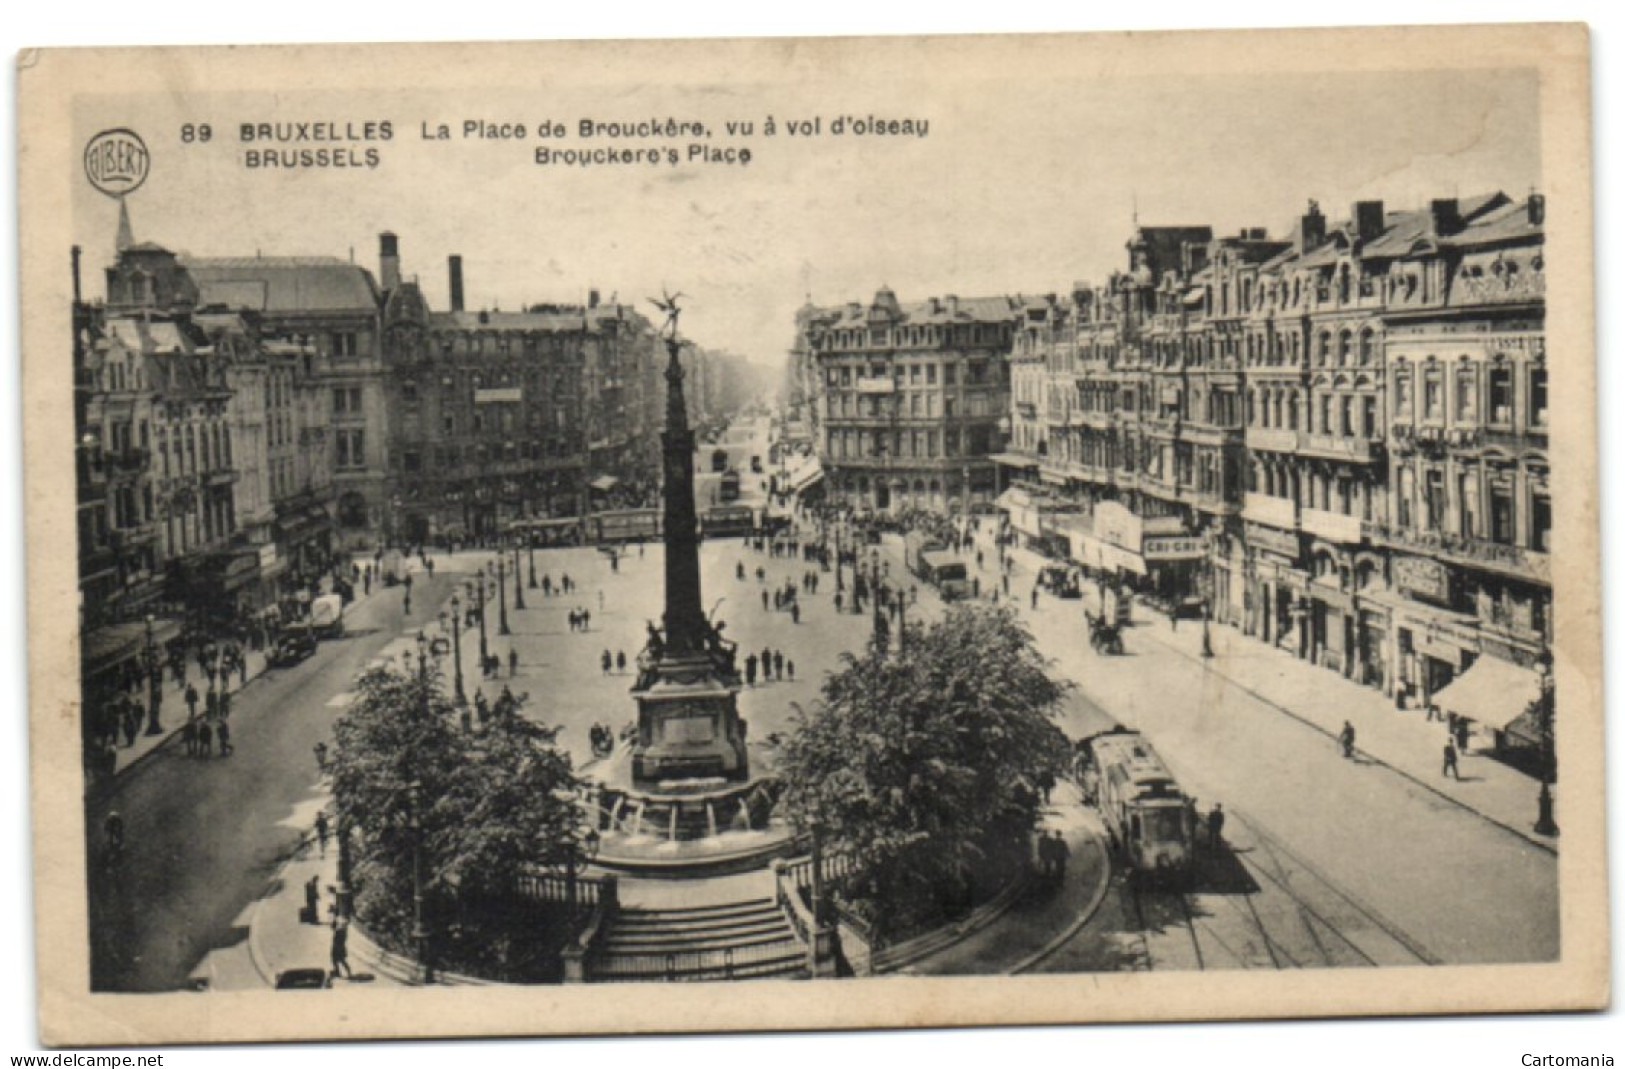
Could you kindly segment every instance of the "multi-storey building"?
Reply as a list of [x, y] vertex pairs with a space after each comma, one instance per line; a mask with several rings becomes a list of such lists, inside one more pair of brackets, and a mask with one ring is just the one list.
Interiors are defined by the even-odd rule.
[[[384, 517], [387, 498], [384, 396], [379, 332], [380, 294], [370, 272], [338, 257], [258, 256], [185, 260], [185, 266], [199, 289], [199, 305], [253, 314], [263, 336], [282, 343], [274, 349], [285, 368], [291, 360], [301, 375], [279, 374], [281, 385], [273, 387], [280, 420], [275, 447], [283, 493], [274, 502], [278, 542], [293, 555], [289, 566], [297, 573], [317, 569], [341, 545], [362, 545], [375, 539]], [[386, 288], [399, 283], [399, 265], [391, 235], [380, 264]]]
[[408, 541], [497, 537], [520, 518], [575, 516], [594, 506], [634, 502], [652, 493], [660, 392], [655, 377], [655, 337], [649, 321], [627, 305], [601, 302], [594, 290], [585, 305], [535, 305], [517, 312], [463, 310], [461, 257], [451, 258], [452, 310], [432, 313], [415, 282], [399, 283], [389, 289], [383, 319], [387, 376], [390, 508], [387, 536]]
[[1253, 228], [1216, 240], [1202, 228], [1140, 228], [1130, 243], [1131, 267], [1099, 289], [1076, 285], [1070, 301], [1029, 308], [1013, 345], [1012, 453], [1000, 459], [1019, 485], [1006, 510], [1034, 541], [1052, 533], [1043, 515], [1073, 511], [1071, 557], [1171, 602], [1201, 600], [1213, 617], [1405, 701], [1441, 701], [1473, 708], [1502, 730], [1525, 707], [1550, 636], [1550, 502], [1543, 308], [1542, 197], [1516, 203], [1500, 193], [1394, 213], [1375, 201], [1355, 204], [1348, 220], [1331, 226], [1313, 202], [1285, 241]]
[[836, 316], [808, 316], [806, 330], [821, 381], [818, 450], [833, 498], [852, 507], [884, 512], [909, 508], [958, 509], [991, 502], [996, 490], [992, 454], [1002, 446], [1002, 425], [1009, 407], [1008, 351], [1021, 302], [1013, 298], [936, 298], [904, 308], [890, 288], [881, 288], [867, 308], [853, 301]]

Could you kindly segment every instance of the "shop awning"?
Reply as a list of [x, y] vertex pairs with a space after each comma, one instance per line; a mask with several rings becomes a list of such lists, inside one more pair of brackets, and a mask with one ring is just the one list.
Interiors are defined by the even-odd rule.
[[616, 477], [609, 475], [600, 475], [591, 480], [589, 485], [592, 490], [600, 492], [606, 492], [612, 489], [617, 485], [619, 481]]
[[1503, 730], [1522, 715], [1540, 697], [1540, 680], [1534, 671], [1485, 654], [1456, 679], [1432, 697], [1441, 710], [1469, 718], [1497, 730]]
[[[86, 676], [92, 676], [118, 665], [141, 652], [145, 648], [148, 638], [146, 620], [139, 620], [100, 627], [82, 634], [81, 657], [82, 670]], [[178, 620], [162, 618], [153, 620], [151, 640], [160, 649], [181, 633], [181, 625]]]
[[991, 455], [987, 458], [996, 464], [1025, 469], [1032, 469], [1038, 467], [1038, 461], [1036, 457], [1018, 453], [1002, 452]]
[[824, 474], [821, 464], [815, 457], [790, 474], [789, 483], [789, 490], [794, 493], [800, 493], [814, 486], [823, 478]]

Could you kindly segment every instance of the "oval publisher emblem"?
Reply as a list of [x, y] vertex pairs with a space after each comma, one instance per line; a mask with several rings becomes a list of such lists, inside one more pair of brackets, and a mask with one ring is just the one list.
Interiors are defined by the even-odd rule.
[[106, 195], [117, 199], [137, 189], [146, 179], [150, 165], [148, 149], [140, 136], [128, 128], [115, 128], [98, 133], [87, 144], [84, 155], [84, 165], [87, 178], [95, 188]]

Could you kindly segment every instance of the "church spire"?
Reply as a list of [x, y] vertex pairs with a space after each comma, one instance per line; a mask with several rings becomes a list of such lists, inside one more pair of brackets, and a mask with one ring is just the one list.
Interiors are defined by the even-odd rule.
[[118, 199], [119, 209], [119, 218], [115, 244], [116, 251], [121, 253], [128, 249], [135, 244], [132, 227], [127, 207], [127, 199], [121, 195]]

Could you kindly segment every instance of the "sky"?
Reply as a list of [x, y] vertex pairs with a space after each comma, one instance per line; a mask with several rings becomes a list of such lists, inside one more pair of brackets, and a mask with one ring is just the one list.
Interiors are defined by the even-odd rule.
[[[447, 308], [446, 256], [462, 254], [469, 308], [583, 300], [590, 288], [639, 303], [667, 288], [686, 294], [684, 332], [698, 343], [780, 366], [793, 339], [793, 315], [802, 302], [866, 301], [887, 284], [906, 302], [935, 295], [1061, 292], [1123, 266], [1132, 223], [1211, 225], [1220, 235], [1254, 225], [1284, 233], [1313, 197], [1335, 221], [1355, 199], [1383, 199], [1391, 208], [1499, 189], [1517, 196], [1540, 184], [1537, 85], [1524, 71], [1200, 75], [997, 72], [974, 79], [905, 80], [882, 77], [648, 86], [553, 85], [546, 92], [432, 91], [363, 95], [341, 91], [81, 97], [74, 116], [82, 139], [111, 126], [141, 131], [153, 156], [150, 177], [128, 200], [136, 237], [197, 255], [336, 255], [377, 270], [379, 231], [398, 233], [405, 274], [419, 277], [433, 309]], [[375, 169], [271, 171], [247, 167], [240, 122], [390, 120], [393, 132]], [[749, 148], [750, 164], [537, 166], [535, 148], [686, 146], [694, 140], [581, 140], [580, 118], [627, 121], [667, 115], [706, 122], [713, 145]], [[90, 294], [100, 294], [99, 270], [113, 255], [117, 205], [74, 175], [74, 233], [85, 249]], [[830, 124], [840, 115], [926, 120], [927, 136], [834, 136]], [[523, 121], [532, 135], [523, 141], [461, 138], [464, 118]], [[790, 137], [787, 119], [821, 116], [822, 137]], [[211, 121], [211, 142], [180, 143], [183, 123]], [[573, 136], [544, 142], [533, 135], [544, 118], [565, 123]], [[726, 122], [753, 121], [754, 136], [728, 138]], [[450, 142], [423, 139], [444, 120], [453, 130]]]

